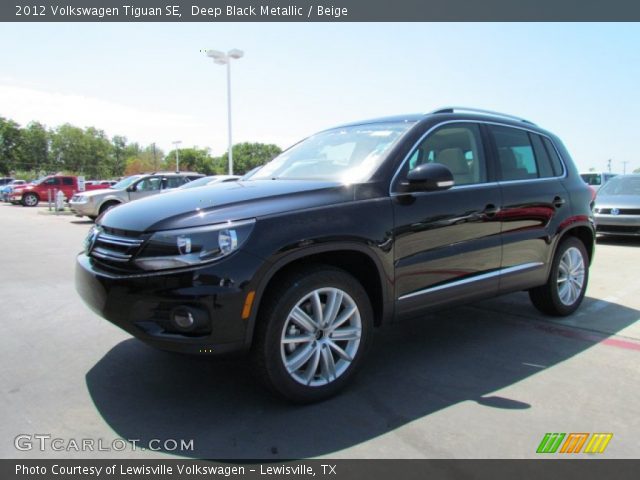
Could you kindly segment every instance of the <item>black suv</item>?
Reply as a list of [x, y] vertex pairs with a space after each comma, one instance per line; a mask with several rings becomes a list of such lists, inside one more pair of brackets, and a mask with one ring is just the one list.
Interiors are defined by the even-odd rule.
[[517, 117], [472, 109], [445, 108], [427, 114], [398, 116], [354, 123], [323, 131], [294, 145], [245, 180], [175, 192], [126, 204], [101, 216], [86, 239], [85, 250], [77, 258], [76, 287], [87, 304], [100, 315], [149, 344], [162, 349], [205, 355], [250, 351], [262, 379], [278, 394], [298, 402], [316, 401], [337, 393], [360, 367], [376, 326], [419, 315], [428, 310], [527, 289], [535, 307], [550, 315], [569, 315], [579, 307], [585, 293], [595, 241], [591, 191], [580, 177], [565, 147], [555, 135]]

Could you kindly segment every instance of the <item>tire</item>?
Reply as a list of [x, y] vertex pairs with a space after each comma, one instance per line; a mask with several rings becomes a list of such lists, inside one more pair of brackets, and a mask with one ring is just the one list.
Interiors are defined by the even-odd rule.
[[97, 216], [91, 215], [88, 216], [88, 217], [90, 220], [95, 222], [95, 221], [97, 218]]
[[23, 206], [30, 207], [34, 207], [38, 205], [39, 201], [39, 200], [38, 196], [34, 193], [28, 193], [23, 196], [22, 201]]
[[543, 313], [554, 316], [566, 316], [575, 312], [582, 302], [587, 288], [589, 272], [589, 263], [587, 251], [583, 243], [575, 237], [568, 237], [562, 241], [558, 247], [553, 260], [549, 278], [546, 284], [529, 290], [530, 298], [534, 306]]
[[119, 202], [115, 201], [110, 201], [108, 202], [107, 202], [102, 205], [101, 206], [99, 210], [99, 214], [102, 214], [108, 210], [120, 204]]
[[[267, 298], [260, 310], [253, 351], [255, 369], [262, 382], [276, 394], [295, 403], [311, 403], [323, 400], [336, 394], [347, 384], [359, 368], [372, 340], [373, 313], [369, 297], [360, 283], [352, 276], [340, 269], [321, 265], [311, 266], [290, 275], [280, 282], [277, 291]], [[318, 324], [325, 321], [333, 322], [333, 327], [318, 328]], [[331, 308], [337, 301], [341, 303], [335, 308]], [[294, 337], [301, 341], [291, 342]]]

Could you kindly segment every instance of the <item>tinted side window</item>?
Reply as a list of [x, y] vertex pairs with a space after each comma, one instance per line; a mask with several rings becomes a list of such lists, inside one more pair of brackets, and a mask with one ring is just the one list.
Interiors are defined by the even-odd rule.
[[561, 161], [557, 153], [557, 152], [552, 143], [547, 137], [543, 137], [543, 141], [552, 164], [553, 169], [556, 176], [559, 176], [563, 174], [563, 166]]
[[62, 180], [62, 184], [65, 185], [71, 185], [72, 187], [73, 183], [74, 185], [73, 178], [67, 177], [63, 177]]
[[465, 185], [486, 182], [486, 166], [484, 158], [479, 127], [475, 124], [464, 123], [446, 125], [437, 129], [425, 138], [411, 155], [403, 167], [398, 179], [405, 179], [408, 172], [420, 165], [427, 163], [440, 163], [448, 167], [453, 174], [455, 185]]
[[50, 178], [45, 181], [44, 184], [47, 185], [59, 185], [60, 183], [60, 182], [59, 178], [57, 178], [53, 177], [55, 178]]
[[169, 189], [176, 188], [184, 184], [187, 178], [183, 177], [167, 177], [166, 182], [166, 184], [164, 188]]
[[539, 174], [532, 145], [530, 141], [529, 135], [526, 131], [514, 128], [491, 125], [489, 127], [493, 134], [498, 152], [502, 180], [520, 180], [534, 178], [538, 178]]
[[141, 180], [136, 186], [136, 191], [151, 191], [160, 190], [161, 184], [161, 179], [158, 177], [151, 177]]
[[538, 135], [529, 132], [529, 136], [531, 140], [533, 147], [539, 170], [540, 176], [544, 178], [556, 176], [552, 167], [551, 162], [542, 141], [542, 138]]

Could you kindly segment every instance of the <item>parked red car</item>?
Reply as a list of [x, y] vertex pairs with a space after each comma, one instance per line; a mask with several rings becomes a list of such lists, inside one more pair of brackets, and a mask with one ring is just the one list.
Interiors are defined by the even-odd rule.
[[[32, 207], [37, 206], [40, 201], [47, 201], [50, 194], [53, 201], [57, 191], [62, 191], [67, 200], [71, 198], [76, 193], [80, 191], [77, 176], [59, 175], [50, 175], [38, 180], [31, 184], [15, 188], [9, 197], [9, 201], [14, 204], [21, 204], [24, 206]], [[97, 184], [95, 185], [85, 185], [83, 190], [94, 190], [96, 189], [109, 188], [105, 185]]]

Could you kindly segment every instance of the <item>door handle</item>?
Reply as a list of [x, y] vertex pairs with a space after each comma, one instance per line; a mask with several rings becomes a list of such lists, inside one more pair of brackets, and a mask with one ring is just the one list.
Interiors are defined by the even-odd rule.
[[565, 204], [565, 200], [561, 197], [557, 196], [553, 199], [553, 205], [557, 208], [559, 208]]
[[485, 206], [485, 208], [482, 213], [486, 216], [488, 217], [492, 217], [496, 215], [500, 210], [500, 208], [492, 204], [489, 204]]

